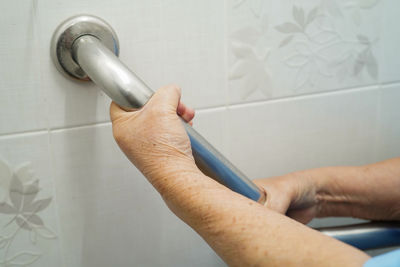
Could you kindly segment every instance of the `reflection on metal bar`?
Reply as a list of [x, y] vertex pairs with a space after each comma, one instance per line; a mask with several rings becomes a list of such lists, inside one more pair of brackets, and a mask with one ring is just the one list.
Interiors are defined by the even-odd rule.
[[[148, 100], [152, 96], [153, 92], [135, 73], [130, 70], [118, 59], [119, 47], [117, 36], [111, 27], [101, 19], [93, 16], [81, 15], [66, 20], [57, 28], [52, 39], [51, 54], [56, 67], [67, 76], [80, 80], [93, 81], [112, 99], [121, 106], [136, 108], [142, 107]], [[183, 124], [190, 139], [196, 163], [203, 172], [236, 192], [256, 201], [264, 203], [266, 194], [260, 189], [231, 163], [188, 124]], [[400, 245], [399, 224], [379, 223], [373, 223], [339, 227], [322, 228], [318, 230], [324, 233], [361, 249], [367, 249]]]
[[400, 222], [372, 222], [368, 223], [364, 223], [344, 226], [329, 227], [321, 228], [316, 229], [327, 235], [335, 238], [348, 244], [363, 250], [389, 247], [400, 246]]
[[[112, 99], [121, 106], [132, 108], [140, 108], [149, 100], [153, 92], [137, 75], [126, 67], [117, 57], [119, 50], [117, 38], [115, 33], [110, 26], [100, 19], [92, 16], [77, 16], [66, 21], [60, 25], [53, 37], [52, 52], [53, 58], [58, 68], [69, 75], [82, 80], [91, 80], [95, 83]], [[191, 142], [193, 154], [197, 165], [207, 175], [223, 184], [232, 190], [258, 202], [265, 202], [265, 193], [235, 167], [219, 152], [188, 124], [183, 123]]]

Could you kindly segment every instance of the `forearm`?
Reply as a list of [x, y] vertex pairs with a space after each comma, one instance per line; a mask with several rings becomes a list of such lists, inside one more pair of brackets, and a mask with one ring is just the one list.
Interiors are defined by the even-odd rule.
[[333, 167], [310, 170], [308, 176], [316, 185], [316, 200], [318, 203], [318, 212], [317, 216], [323, 217], [328, 216], [350, 216], [360, 218], [376, 220], [400, 220], [400, 158], [396, 158], [374, 164], [357, 167]]
[[206, 241], [229, 265], [237, 266], [361, 266], [369, 258], [363, 252], [321, 234], [284, 216], [270, 210], [259, 204], [233, 192], [200, 173], [192, 172], [181, 173], [177, 172], [173, 175], [167, 174], [169, 182], [163, 181], [161, 191], [158, 186], [162, 183], [153, 183], [160, 192], [170, 209], [203, 237]]

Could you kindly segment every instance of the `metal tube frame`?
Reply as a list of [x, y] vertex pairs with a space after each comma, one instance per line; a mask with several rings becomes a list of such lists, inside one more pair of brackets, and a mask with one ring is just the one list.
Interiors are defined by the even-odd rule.
[[341, 241], [358, 248], [362, 250], [366, 250], [373, 249], [391, 247], [400, 246], [400, 222], [370, 222], [368, 223], [356, 224], [344, 226], [328, 227], [318, 228], [319, 231], [327, 235], [335, 238]]
[[[56, 30], [53, 37], [51, 51], [53, 60], [57, 68], [65, 75], [76, 79], [95, 82], [111, 99], [122, 106], [130, 108], [142, 108], [154, 93], [148, 85], [118, 59], [119, 49], [118, 39], [112, 27], [98, 17], [87, 15], [80, 15], [66, 20]], [[232, 164], [204, 138], [189, 125], [184, 122], [184, 127], [190, 139], [194, 157], [197, 165], [205, 174], [223, 184], [232, 190], [260, 203], [264, 203], [266, 198], [265, 192], [259, 188]], [[325, 234], [361, 249], [368, 249], [400, 245], [400, 222], [373, 222], [363, 224], [323, 228], [316, 229]]]
[[[141, 108], [152, 96], [153, 92], [135, 73], [130, 70], [116, 57], [114, 53], [104, 46], [98, 38], [90, 35], [84, 35], [75, 40], [72, 47], [73, 57], [78, 64], [90, 78], [94, 82], [112, 99], [119, 105], [130, 108]], [[196, 163], [202, 171], [212, 178], [223, 184], [232, 190], [245, 196], [255, 201], [264, 202], [266, 194], [232, 164], [203, 137], [187, 123], [183, 123], [191, 142], [192, 150]]]

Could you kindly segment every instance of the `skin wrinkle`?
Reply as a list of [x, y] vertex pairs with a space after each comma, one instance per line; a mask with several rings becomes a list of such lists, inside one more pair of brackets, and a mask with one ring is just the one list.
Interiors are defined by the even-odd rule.
[[[280, 177], [264, 179], [255, 182], [267, 190], [269, 195], [269, 202], [268, 207], [278, 211], [304, 223], [306, 223], [314, 217], [337, 216], [349, 216], [360, 218], [375, 220], [400, 220], [400, 189], [400, 158], [398, 158], [378, 163], [359, 167], [329, 167], [296, 172]], [[281, 187], [282, 183], [286, 187]], [[274, 203], [281, 203], [280, 205]]]
[[[339, 177], [334, 177], [328, 180], [331, 182], [323, 186], [329, 190], [318, 193], [323, 205], [323, 209], [317, 217], [332, 216], [350, 216], [352, 217], [376, 220], [399, 219], [394, 210], [398, 209], [399, 194], [395, 192], [380, 195], [364, 193], [377, 188], [393, 188], [393, 185], [399, 184], [400, 179], [395, 179], [396, 176], [400, 178], [400, 175], [397, 176], [396, 168], [390, 166], [400, 166], [397, 164], [392, 164], [387, 168], [385, 168], [386, 174], [382, 176], [382, 171], [377, 172], [375, 167], [380, 164], [374, 164], [370, 166], [349, 168], [350, 167], [342, 167], [342, 170], [350, 174], [351, 180], [347, 181]], [[394, 177], [390, 179], [384, 178], [376, 179], [380, 177]], [[388, 187], [387, 183], [391, 184]]]
[[[114, 137], [121, 149], [146, 177], [159, 193], [171, 211], [196, 231], [216, 252], [229, 266], [361, 266], [369, 257], [361, 251], [319, 233], [273, 210], [276, 205], [283, 209], [289, 208], [290, 200], [286, 200], [283, 206], [278, 199], [281, 188], [285, 193], [294, 192], [293, 187], [287, 188], [286, 181], [281, 183], [279, 188], [270, 187], [268, 192], [272, 197], [268, 208], [228, 189], [205, 175], [197, 168], [190, 152], [190, 143], [177, 114], [181, 90], [171, 87], [165, 87], [156, 92], [142, 109], [132, 112], [125, 112], [113, 103], [110, 108]], [[192, 119], [191, 115], [186, 114], [183, 118]], [[307, 245], [301, 245], [306, 239]]]

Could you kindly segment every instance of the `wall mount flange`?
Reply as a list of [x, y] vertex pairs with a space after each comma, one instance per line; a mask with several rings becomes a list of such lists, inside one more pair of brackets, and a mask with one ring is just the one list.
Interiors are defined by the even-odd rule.
[[64, 21], [58, 26], [53, 35], [51, 43], [51, 56], [54, 63], [59, 71], [68, 77], [71, 77], [79, 80], [90, 81], [90, 79], [83, 69], [75, 62], [73, 55], [73, 43], [80, 37], [86, 35], [90, 35], [97, 38], [109, 49], [117, 56], [119, 55], [119, 42], [116, 34], [110, 25], [100, 18], [92, 15], [77, 15]]

